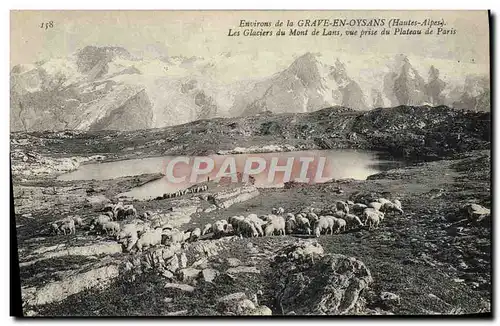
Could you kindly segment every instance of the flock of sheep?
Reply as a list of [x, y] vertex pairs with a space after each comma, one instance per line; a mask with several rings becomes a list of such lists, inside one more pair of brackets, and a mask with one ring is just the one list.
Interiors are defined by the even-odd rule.
[[[350, 202], [336, 201], [332, 208], [320, 211], [314, 208], [306, 208], [297, 213], [287, 212], [281, 207], [272, 209], [272, 213], [263, 215], [251, 214], [247, 216], [233, 216], [225, 220], [219, 220], [211, 224], [207, 224], [202, 228], [192, 228], [184, 231], [159, 223], [155, 223], [155, 216], [149, 210], [138, 216], [135, 208], [131, 205], [125, 205], [121, 202], [105, 205], [101, 215], [92, 219], [88, 225], [89, 230], [115, 237], [116, 241], [120, 243], [127, 252], [138, 251], [162, 244], [191, 242], [199, 240], [203, 236], [218, 238], [225, 236], [236, 235], [243, 237], [260, 237], [265, 236], [299, 234], [313, 235], [318, 237], [322, 234], [336, 234], [346, 230], [366, 227], [370, 230], [378, 227], [386, 214], [394, 212], [404, 214], [400, 200], [390, 201], [384, 198], [380, 198], [367, 204]], [[52, 229], [57, 233], [74, 234], [76, 226], [84, 226], [83, 220], [77, 216], [69, 216], [52, 224]]]
[[202, 192], [208, 190], [208, 186], [206, 185], [196, 185], [188, 188], [187, 189], [179, 190], [173, 193], [166, 193], [161, 196], [156, 197], [155, 200], [158, 200], [167, 199], [179, 197], [190, 193], [197, 193]]

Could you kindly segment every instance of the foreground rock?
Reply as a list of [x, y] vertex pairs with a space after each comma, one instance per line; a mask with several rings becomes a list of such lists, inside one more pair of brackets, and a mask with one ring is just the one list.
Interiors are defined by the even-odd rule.
[[307, 242], [300, 242], [284, 248], [276, 258], [274, 263], [278, 276], [275, 298], [277, 305], [283, 314], [293, 311], [299, 315], [313, 314], [318, 315], [328, 315], [359, 314], [365, 309], [365, 303], [361, 297], [363, 292], [373, 281], [371, 274], [363, 263], [355, 258], [337, 254], [323, 255], [321, 246], [315, 243]]

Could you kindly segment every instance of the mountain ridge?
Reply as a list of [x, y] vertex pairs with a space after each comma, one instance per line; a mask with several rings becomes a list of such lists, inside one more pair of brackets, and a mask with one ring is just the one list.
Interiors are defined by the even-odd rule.
[[[488, 112], [490, 95], [488, 76], [475, 74], [453, 76], [453, 80], [463, 80], [463, 84], [452, 81], [448, 72], [443, 75], [439, 69], [449, 69], [440, 62], [440, 66], [431, 65], [426, 72], [419, 71], [406, 55], [397, 55], [386, 60], [379, 58], [372, 62], [364, 57], [348, 59], [307, 52], [297, 57], [287, 66], [266, 77], [241, 76], [240, 80], [224, 82], [218, 76], [222, 73], [237, 74], [225, 68], [233, 67], [238, 60], [248, 60], [228, 53], [212, 59], [197, 57], [165, 57], [146, 60], [132, 56], [125, 48], [86, 46], [71, 57], [15, 66], [11, 69], [11, 131], [60, 130], [66, 129], [87, 130], [118, 128], [124, 130], [155, 128], [180, 124], [199, 119], [222, 117], [246, 116], [268, 111], [275, 113], [296, 112], [310, 112], [337, 105], [344, 106], [363, 111], [374, 108], [402, 105], [442, 105]], [[133, 99], [141, 91], [139, 102]], [[428, 74], [427, 81], [422, 76], [423, 72]], [[250, 62], [251, 67], [259, 62]]]

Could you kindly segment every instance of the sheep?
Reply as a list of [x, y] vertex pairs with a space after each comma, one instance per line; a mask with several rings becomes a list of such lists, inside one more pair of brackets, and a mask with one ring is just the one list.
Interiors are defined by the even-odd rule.
[[362, 212], [365, 208], [369, 207], [367, 205], [360, 203], [355, 203], [352, 205], [352, 209], [353, 211]]
[[71, 219], [71, 220], [64, 221], [59, 228], [63, 233], [65, 236], [67, 231], [70, 232], [67, 234], [74, 234], [76, 233], [74, 220]]
[[394, 198], [393, 202], [395, 205], [401, 209], [402, 209], [402, 205], [400, 201], [401, 200], [395, 199]]
[[278, 235], [285, 235], [285, 220], [282, 216], [270, 215], [270, 220], [266, 223], [264, 233], [267, 236], [271, 235], [275, 233], [278, 233]]
[[360, 218], [357, 216], [353, 214], [346, 214], [343, 219], [347, 222], [347, 226], [350, 228], [352, 228], [363, 227], [364, 225]]
[[[227, 223], [231, 224], [234, 230], [237, 234], [241, 234], [240, 225], [242, 221], [244, 221], [245, 218], [242, 216], [233, 216], [228, 219]], [[215, 230], [214, 231], [215, 233]]]
[[252, 223], [260, 236], [264, 236], [264, 233], [262, 227], [265, 223], [266, 222], [261, 219], [255, 214], [251, 214], [247, 216], [246, 220], [250, 221], [250, 223]]
[[189, 240], [192, 242], [196, 241], [200, 238], [201, 234], [201, 229], [199, 228], [195, 228], [191, 233]]
[[225, 233], [226, 226], [228, 223], [228, 221], [224, 220], [221, 220], [217, 221], [213, 224], [212, 229], [213, 232], [215, 237], [218, 237], [216, 238], [223, 236]]
[[374, 228], [378, 228], [378, 226], [380, 222], [380, 215], [374, 212], [368, 212], [366, 216], [367, 217], [365, 223], [366, 227], [367, 225], [369, 230], [370, 230]]
[[334, 231], [335, 233], [339, 233], [346, 230], [346, 226], [347, 224], [345, 220], [341, 218], [335, 218], [334, 221]]
[[300, 228], [311, 227], [310, 222], [307, 218], [303, 217], [301, 217], [297, 219], [297, 224], [298, 224]]
[[397, 212], [402, 215], [404, 214], [403, 210], [395, 204], [391, 202], [387, 202], [389, 203], [384, 203], [380, 209], [381, 212]]
[[184, 241], [184, 233], [181, 231], [177, 229], [173, 229], [170, 234], [169, 237], [172, 243], [183, 243]]
[[102, 210], [102, 212], [106, 212], [110, 211], [112, 212], [114, 208], [114, 204], [110, 203], [106, 204]]
[[335, 204], [335, 206], [338, 211], [342, 211], [346, 213], [347, 215], [349, 212], [349, 207], [347, 203], [342, 201], [336, 201]]
[[377, 201], [378, 202], [382, 204], [382, 205], [388, 203], [392, 203], [392, 202], [384, 198], [378, 198]]
[[109, 222], [105, 222], [105, 223], [101, 225], [101, 229], [107, 234], [105, 235], [114, 235], [116, 236], [120, 231], [120, 227], [119, 223], [110, 221]]
[[285, 234], [293, 234], [297, 227], [297, 223], [295, 218], [289, 218], [285, 223]]
[[374, 210], [380, 211], [380, 209], [382, 206], [382, 204], [378, 202], [372, 202], [368, 204], [368, 207], [371, 208], [376, 209]]
[[74, 221], [76, 227], [77, 226], [83, 226], [83, 220], [80, 216], [76, 215], [72, 217]]
[[311, 212], [307, 214], [307, 218], [310, 222], [310, 225], [313, 226], [318, 222], [319, 218], [317, 214]]
[[122, 208], [124, 209], [123, 213], [125, 218], [128, 216], [137, 216], [137, 210], [132, 206], [134, 205], [126, 205]]
[[204, 235], [208, 233], [212, 232], [212, 224], [208, 223], [210, 224], [206, 224], [203, 229], [202, 231], [202, 235]]
[[284, 210], [285, 212], [284, 208], [280, 207], [276, 208], [272, 208], [271, 213], [277, 215], [279, 215], [284, 214]]
[[367, 207], [363, 212], [361, 221], [366, 224], [366, 221], [369, 215], [372, 214], [379, 216], [382, 212], [374, 208], [370, 207]]
[[185, 231], [184, 233], [183, 231], [183, 242], [184, 242], [188, 241], [191, 237], [191, 233], [193, 233], [189, 231]]
[[120, 215], [124, 208], [123, 206], [123, 202], [119, 202], [115, 205], [114, 206], [112, 211], [115, 219], [118, 219]]
[[57, 223], [52, 223], [51, 225], [51, 229], [52, 233], [57, 234], [59, 234], [60, 230], [59, 228], [59, 224]]
[[333, 212], [333, 216], [337, 218], [343, 218], [348, 214], [344, 211], [342, 210], [338, 210]]
[[255, 225], [250, 221], [244, 219], [238, 222], [237, 223], [237, 233], [244, 236], [251, 237], [257, 237], [260, 235], [255, 227]]
[[114, 219], [114, 215], [112, 211], [107, 211], [106, 213], [105, 211], [103, 215], [110, 217], [110, 219]]
[[346, 202], [349, 206], [353, 206], [354, 204], [354, 202], [350, 200], [347, 200]]
[[318, 238], [323, 231], [327, 235], [329, 230], [333, 235], [333, 221], [332, 217], [328, 216], [321, 216], [318, 221], [314, 229], [314, 235]]
[[294, 214], [292, 213], [287, 213], [285, 216], [285, 220], [292, 219], [290, 218], [295, 218]]
[[99, 215], [98, 217], [94, 218], [91, 222], [90, 226], [90, 230], [96, 229], [97, 232], [101, 232], [102, 230], [102, 225], [107, 222], [111, 222], [111, 218], [107, 215]]
[[139, 238], [136, 243], [136, 246], [139, 252], [143, 250], [153, 246], [160, 245], [161, 243], [162, 230], [161, 228], [157, 228], [157, 229], [143, 233]]
[[146, 219], [150, 219], [153, 215], [153, 213], [152, 212], [148, 210], [148, 211], [142, 213], [139, 217], [139, 218]]
[[130, 252], [135, 245], [138, 240], [139, 236], [139, 232], [141, 229], [144, 230], [144, 226], [139, 224], [131, 223], [129, 224], [124, 225], [122, 229], [116, 237], [116, 240], [124, 246], [126, 246], [126, 252]]

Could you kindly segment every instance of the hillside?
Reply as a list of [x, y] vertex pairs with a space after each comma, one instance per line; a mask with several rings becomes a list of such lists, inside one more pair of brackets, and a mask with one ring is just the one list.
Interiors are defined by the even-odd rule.
[[33, 151], [45, 155], [58, 157], [72, 155], [102, 154], [109, 158], [135, 158], [168, 155], [208, 155], [231, 150], [237, 147], [246, 148], [272, 145], [297, 149], [320, 149], [351, 148], [386, 151], [397, 157], [422, 159], [429, 158], [438, 158], [472, 150], [490, 149], [491, 117], [489, 112], [473, 112], [443, 107], [424, 107], [399, 106], [399, 107], [362, 112], [340, 107], [329, 108], [309, 113], [289, 113], [277, 114], [265, 113], [247, 117], [207, 119], [176, 126], [147, 130], [128, 131], [54, 132], [12, 133], [12, 150]]

